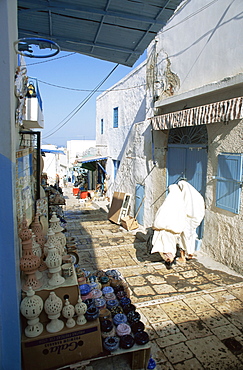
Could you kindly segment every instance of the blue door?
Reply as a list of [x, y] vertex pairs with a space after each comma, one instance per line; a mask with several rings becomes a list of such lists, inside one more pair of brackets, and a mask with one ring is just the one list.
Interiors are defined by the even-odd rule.
[[143, 216], [144, 218], [144, 200], [145, 188], [143, 185], [139, 184], [136, 185], [135, 200], [135, 214], [137, 221], [140, 225], [144, 225]]
[[[207, 148], [196, 144], [168, 144], [167, 167], [167, 186], [177, 182], [181, 179], [185, 179], [197, 190], [198, 190], [203, 197], [205, 196], [206, 184], [207, 155]], [[203, 234], [203, 222], [199, 227], [197, 231], [199, 239], [201, 239]]]

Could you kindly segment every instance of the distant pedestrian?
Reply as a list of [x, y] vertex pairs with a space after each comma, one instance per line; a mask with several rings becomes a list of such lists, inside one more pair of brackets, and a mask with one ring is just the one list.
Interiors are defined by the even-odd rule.
[[67, 177], [68, 176], [64, 175], [63, 180], [63, 185], [65, 189], [67, 186]]

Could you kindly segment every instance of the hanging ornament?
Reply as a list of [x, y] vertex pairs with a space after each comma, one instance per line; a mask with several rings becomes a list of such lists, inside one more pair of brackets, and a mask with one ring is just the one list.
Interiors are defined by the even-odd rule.
[[63, 321], [59, 320], [60, 314], [62, 310], [62, 302], [61, 298], [57, 297], [55, 293], [56, 292], [50, 292], [49, 296], [45, 302], [44, 305], [44, 309], [48, 317], [51, 321], [47, 324], [46, 329], [49, 333], [54, 333], [59, 331], [63, 329], [64, 325]]
[[39, 321], [39, 316], [43, 308], [43, 301], [40, 296], [35, 295], [35, 293], [31, 286], [30, 286], [27, 292], [27, 296], [23, 299], [20, 305], [20, 310], [22, 315], [27, 319], [27, 323], [28, 325], [25, 329], [25, 335], [28, 337], [35, 337], [39, 335], [43, 332], [43, 326]]
[[67, 298], [65, 301], [65, 304], [62, 310], [62, 313], [63, 317], [67, 319], [66, 326], [69, 328], [71, 328], [75, 326], [75, 319], [74, 321], [73, 317], [75, 313], [75, 310], [73, 304], [72, 306]]

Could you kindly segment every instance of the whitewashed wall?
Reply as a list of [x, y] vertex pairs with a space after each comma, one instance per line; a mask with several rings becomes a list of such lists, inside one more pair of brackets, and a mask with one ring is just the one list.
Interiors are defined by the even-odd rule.
[[[145, 84], [146, 68], [145, 63], [143, 63], [111, 88], [99, 96], [96, 101], [96, 140], [97, 146], [106, 150], [106, 154], [108, 157], [106, 168], [109, 180], [108, 181], [108, 190], [107, 195], [111, 197], [114, 190], [114, 169], [113, 160], [121, 160], [124, 156], [124, 151], [127, 145], [132, 128], [136, 123], [145, 120]], [[113, 128], [113, 109], [118, 107], [118, 128]], [[103, 134], [101, 134], [101, 119], [103, 119], [104, 129]], [[127, 155], [132, 156], [129, 152]], [[119, 189], [121, 187], [117, 185]]]

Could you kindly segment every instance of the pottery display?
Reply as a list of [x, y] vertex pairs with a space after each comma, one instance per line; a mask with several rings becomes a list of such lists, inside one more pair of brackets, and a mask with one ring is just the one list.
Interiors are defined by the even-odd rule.
[[63, 304], [62, 303], [62, 299], [57, 296], [56, 296], [55, 292], [50, 292], [49, 296], [45, 302], [44, 305], [44, 309], [48, 317], [51, 321], [46, 325], [46, 330], [50, 333], [54, 333], [59, 331], [63, 329], [64, 325], [63, 321], [59, 319]]
[[47, 256], [48, 252], [48, 248], [51, 244], [52, 245], [58, 249], [60, 255], [61, 253], [61, 248], [58, 240], [55, 235], [54, 231], [50, 228], [49, 227], [47, 234], [47, 240], [45, 244], [44, 245], [44, 255]]
[[72, 306], [67, 298], [65, 301], [65, 304], [62, 310], [62, 313], [63, 317], [67, 319], [66, 326], [66, 327], [71, 328], [75, 326], [75, 320], [73, 319], [74, 313], [75, 315], [75, 310], [73, 304]]
[[21, 301], [20, 308], [21, 313], [27, 320], [27, 326], [25, 329], [25, 334], [26, 336], [31, 338], [35, 337], [39, 335], [43, 332], [43, 327], [42, 323], [39, 322], [39, 316], [42, 311], [43, 307], [43, 301], [40, 296], [35, 295], [35, 293], [31, 286], [30, 286], [27, 292], [27, 296]]
[[77, 304], [75, 306], [75, 311], [78, 316], [77, 321], [77, 325], [84, 325], [87, 321], [84, 315], [86, 315], [85, 314], [87, 310], [87, 305], [82, 301], [80, 295], [77, 302]]

